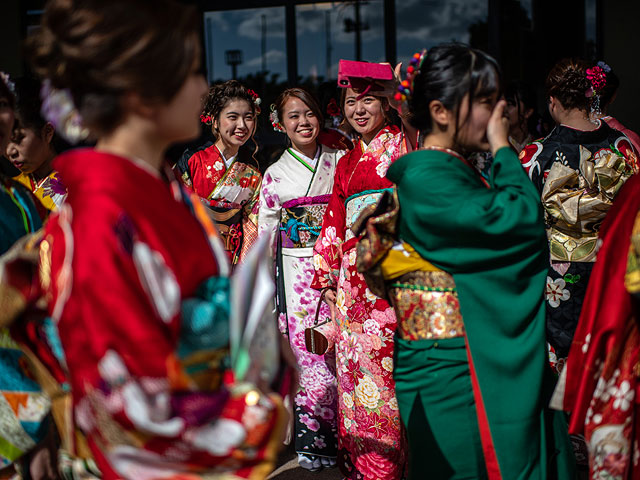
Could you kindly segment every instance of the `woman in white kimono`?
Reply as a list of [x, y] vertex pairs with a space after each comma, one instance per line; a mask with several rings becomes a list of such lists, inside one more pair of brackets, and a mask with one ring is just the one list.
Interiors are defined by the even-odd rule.
[[[272, 107], [271, 119], [275, 129], [288, 135], [291, 145], [274, 164], [266, 170], [261, 188], [258, 227], [259, 233], [270, 232], [274, 245], [278, 291], [279, 327], [283, 335], [287, 336], [299, 367], [299, 383], [294, 400], [295, 445], [300, 466], [311, 471], [334, 465], [337, 449], [336, 431], [337, 386], [335, 376], [335, 357], [329, 354], [315, 355], [306, 351], [304, 337], [305, 328], [313, 325], [320, 293], [309, 287], [314, 274], [313, 248], [320, 231], [325, 210], [331, 194], [337, 161], [343, 155], [346, 145], [324, 145], [326, 136], [320, 133], [323, 123], [322, 112], [312, 95], [299, 87], [284, 90]], [[321, 319], [329, 315], [328, 306], [322, 303]]]

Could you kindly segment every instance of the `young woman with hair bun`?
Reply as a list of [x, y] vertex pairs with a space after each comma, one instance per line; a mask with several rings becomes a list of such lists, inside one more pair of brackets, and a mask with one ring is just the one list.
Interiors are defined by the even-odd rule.
[[[50, 0], [44, 11], [41, 28], [31, 37], [29, 45], [36, 71], [48, 80], [56, 95], [68, 93], [79, 113], [82, 127], [96, 140], [95, 148], [75, 149], [58, 156], [53, 164], [68, 189], [67, 201], [50, 218], [39, 245], [38, 292], [50, 316], [52, 328], [47, 332], [53, 352], [40, 358], [59, 359], [52, 371], [63, 372], [72, 392], [73, 407], [71, 447], [94, 457], [104, 479], [264, 478], [272, 468], [276, 453], [279, 417], [278, 400], [253, 388], [238, 388], [226, 363], [229, 339], [229, 263], [218, 235], [198, 197], [187, 193], [166, 165], [164, 154], [170, 144], [195, 138], [199, 132], [199, 118], [207, 85], [200, 71], [199, 18], [194, 10], [171, 0], [116, 0], [110, 1]], [[69, 103], [54, 111], [69, 112]]]
[[588, 62], [577, 59], [567, 59], [559, 62], [551, 69], [545, 81], [550, 113], [557, 125], [548, 136], [527, 146], [520, 154], [520, 160], [540, 194], [545, 216], [550, 254], [550, 267], [548, 271], [546, 291], [547, 331], [548, 340], [555, 351], [559, 373], [572, 343], [592, 267], [596, 257], [598, 232], [615, 197], [624, 183], [638, 168], [636, 151], [627, 137], [597, 118], [592, 118], [592, 111], [597, 111], [607, 80], [605, 70], [594, 71]]
[[257, 124], [257, 116], [260, 112], [260, 100], [256, 93], [233, 79], [210, 88], [201, 116], [201, 121], [210, 126], [216, 140], [214, 145], [197, 152], [188, 159], [182, 159], [178, 162], [177, 167], [185, 184], [195, 192], [209, 208], [209, 213], [214, 220], [222, 236], [225, 248], [234, 266], [241, 260], [257, 238], [257, 214], [259, 191], [261, 176], [257, 160], [242, 147], [253, 138]]
[[280, 94], [272, 108], [271, 118], [275, 129], [287, 135], [290, 146], [275, 163], [266, 170], [260, 194], [259, 231], [268, 233], [274, 239], [276, 257], [280, 332], [287, 336], [299, 367], [299, 386], [293, 399], [295, 448], [300, 466], [309, 470], [318, 470], [335, 465], [336, 457], [337, 396], [335, 373], [335, 358], [332, 352], [325, 355], [310, 354], [305, 347], [305, 328], [313, 326], [316, 309], [321, 308], [321, 318], [328, 318], [329, 308], [326, 304], [317, 305], [321, 294], [310, 287], [314, 272], [313, 261], [313, 248], [319, 235], [323, 218], [332, 190], [336, 165], [345, 151], [337, 149], [338, 145], [325, 145], [321, 143], [323, 116], [317, 101], [310, 93], [301, 88], [289, 88]]
[[[551, 376], [546, 359], [543, 294], [546, 271], [546, 242], [537, 192], [524, 173], [508, 141], [508, 120], [503, 116], [506, 102], [501, 99], [500, 70], [495, 60], [483, 52], [461, 44], [443, 44], [424, 52], [408, 83], [410, 120], [422, 135], [418, 151], [403, 156], [391, 165], [385, 178], [396, 184], [397, 202], [391, 197], [386, 209], [367, 221], [368, 233], [376, 229], [395, 243], [381, 249], [386, 242], [361, 243], [357, 250], [371, 253], [358, 259], [366, 267], [367, 257], [383, 259], [369, 272], [370, 287], [389, 298], [397, 316], [393, 371], [398, 408], [408, 437], [409, 479], [572, 479], [569, 443], [561, 412], [556, 412], [557, 425], [547, 421], [553, 417], [545, 410]], [[490, 150], [495, 160], [488, 180], [481, 176], [466, 159], [467, 152]]]

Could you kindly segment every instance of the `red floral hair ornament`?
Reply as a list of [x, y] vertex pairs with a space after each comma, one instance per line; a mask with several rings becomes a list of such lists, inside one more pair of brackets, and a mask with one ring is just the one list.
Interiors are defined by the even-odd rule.
[[588, 98], [592, 98], [592, 108], [591, 106], [592, 113], [601, 114], [600, 99], [600, 95], [603, 89], [606, 85], [607, 78], [606, 75], [611, 69], [605, 62], [598, 62], [598, 64], [586, 70], [586, 76], [591, 85], [584, 94]]
[[261, 99], [259, 96], [255, 91], [251, 89], [247, 89], [247, 91], [252, 98], [255, 106], [256, 115], [261, 113], [261, 109], [260, 105], [261, 103]]
[[205, 124], [208, 125], [212, 125], [213, 121], [213, 117], [211, 115], [207, 115], [201, 114], [200, 117], [200, 121]]

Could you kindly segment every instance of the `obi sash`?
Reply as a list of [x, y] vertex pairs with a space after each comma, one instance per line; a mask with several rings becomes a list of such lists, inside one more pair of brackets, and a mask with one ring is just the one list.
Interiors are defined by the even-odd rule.
[[323, 218], [331, 195], [319, 195], [321, 196], [303, 197], [285, 202], [282, 207], [279, 229], [282, 248], [312, 248], [315, 244], [321, 230]]
[[[354, 238], [355, 238], [351, 228], [362, 212], [368, 205], [376, 205], [385, 191], [394, 191], [390, 188], [384, 188], [386, 189], [366, 190], [350, 196], [345, 200], [346, 218], [346, 227], [345, 243]], [[350, 242], [349, 245], [355, 246], [355, 243]], [[342, 251], [346, 251], [344, 246]]]
[[443, 271], [424, 259], [408, 243], [399, 243], [390, 250], [381, 265], [384, 278], [389, 284], [389, 295], [398, 319], [397, 335], [405, 340], [439, 339], [460, 337], [466, 334], [460, 308], [455, 282], [451, 274]]

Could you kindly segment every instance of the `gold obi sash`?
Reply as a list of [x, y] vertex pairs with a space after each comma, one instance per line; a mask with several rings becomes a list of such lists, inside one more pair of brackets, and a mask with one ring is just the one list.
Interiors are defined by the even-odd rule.
[[389, 295], [398, 319], [397, 335], [404, 340], [439, 339], [452, 338], [464, 336], [465, 331], [456, 288], [453, 277], [424, 259], [408, 244], [403, 242], [395, 245], [388, 253], [381, 265], [383, 275], [388, 285]]

